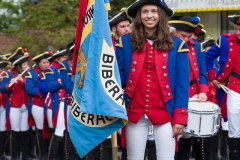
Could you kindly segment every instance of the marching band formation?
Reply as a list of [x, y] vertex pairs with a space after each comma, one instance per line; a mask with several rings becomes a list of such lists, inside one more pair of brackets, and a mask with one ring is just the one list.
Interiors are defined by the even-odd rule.
[[[207, 32], [199, 17], [175, 16], [173, 12], [163, 1], [155, 0], [138, 0], [128, 7], [114, 13], [109, 21], [110, 28], [112, 32], [112, 40], [116, 54], [125, 101], [129, 123], [119, 131], [119, 145], [122, 152], [121, 160], [142, 160], [146, 158], [150, 160], [189, 160], [191, 156], [198, 160], [220, 160], [218, 151], [220, 142], [220, 150], [221, 160], [240, 160], [240, 154], [240, 38], [240, 10], [228, 18], [234, 25], [234, 34], [223, 34], [216, 42], [211, 38], [205, 36]], [[74, 83], [71, 79], [72, 73], [71, 71], [75, 40], [64, 46], [60, 47], [56, 53], [45, 51], [41, 52], [31, 59], [26, 48], [19, 47], [13, 54], [1, 54], [0, 59], [0, 160], [9, 160], [5, 155], [10, 154], [12, 160], [30, 160], [34, 158], [41, 160], [81, 160], [73, 145], [68, 132], [68, 117]], [[83, 160], [112, 160], [111, 136], [86, 155]], [[34, 66], [29, 66], [29, 60], [36, 62]], [[33, 143], [36, 143], [36, 150], [32, 153]]]

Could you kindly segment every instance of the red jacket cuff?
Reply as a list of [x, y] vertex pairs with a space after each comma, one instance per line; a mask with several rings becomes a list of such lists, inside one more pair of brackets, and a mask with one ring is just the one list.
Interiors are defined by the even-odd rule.
[[186, 125], [187, 127], [188, 117], [188, 110], [184, 108], [176, 108], [175, 110], [174, 108], [173, 121], [173, 125], [175, 124], [179, 124]]
[[200, 84], [199, 87], [199, 93], [207, 93], [208, 91], [208, 86], [204, 84]]
[[209, 81], [211, 81], [215, 80], [216, 76], [216, 74], [215, 70], [209, 70], [208, 73], [208, 77]]

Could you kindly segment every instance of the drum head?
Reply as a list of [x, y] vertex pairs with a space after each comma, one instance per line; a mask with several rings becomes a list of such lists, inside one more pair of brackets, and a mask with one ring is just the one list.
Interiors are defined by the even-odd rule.
[[210, 112], [219, 110], [219, 106], [217, 104], [210, 102], [194, 102], [196, 101], [192, 102], [190, 101], [188, 105], [188, 109], [191, 110], [202, 112]]

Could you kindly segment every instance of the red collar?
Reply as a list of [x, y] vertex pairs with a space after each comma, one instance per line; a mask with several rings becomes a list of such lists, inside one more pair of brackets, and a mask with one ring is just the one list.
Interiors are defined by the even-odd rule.
[[56, 61], [53, 61], [52, 66], [58, 69], [60, 68], [60, 64]]
[[238, 39], [236, 35], [237, 34], [231, 34], [228, 38], [228, 40], [233, 41], [238, 41]]
[[189, 45], [195, 45], [195, 43], [193, 39], [191, 39], [186, 43]]

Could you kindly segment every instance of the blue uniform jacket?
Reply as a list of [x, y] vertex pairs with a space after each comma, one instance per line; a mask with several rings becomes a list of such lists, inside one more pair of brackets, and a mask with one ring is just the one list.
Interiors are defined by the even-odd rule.
[[[229, 82], [228, 81], [228, 79], [234, 67], [235, 62], [237, 59], [239, 52], [239, 46], [237, 42], [237, 36], [234, 34], [223, 34], [219, 39], [206, 53], [206, 59], [208, 74], [210, 82], [211, 81], [215, 80], [215, 79], [221, 83]], [[225, 119], [227, 117], [226, 104], [226, 97], [225, 92], [221, 89], [217, 89], [217, 94], [220, 106], [222, 107], [222, 114]], [[215, 69], [214, 68], [214, 60], [218, 58], [219, 56], [219, 67], [217, 72], [217, 74]], [[238, 88], [237, 86], [236, 89]]]
[[46, 76], [46, 81], [47, 91], [51, 93], [52, 108], [53, 118], [53, 123], [55, 123], [57, 119], [56, 114], [58, 111], [60, 102], [65, 98], [65, 92], [62, 86], [62, 83], [59, 71], [58, 71], [60, 68], [60, 64], [58, 62], [54, 61], [51, 67], [44, 72]]
[[[168, 75], [168, 79], [170, 83], [170, 87], [172, 94], [172, 98], [165, 102], [168, 111], [173, 118], [173, 121], [180, 124], [185, 124], [180, 122], [184, 121], [185, 123], [187, 116], [186, 111], [188, 107], [189, 93], [189, 78], [190, 74], [189, 69], [188, 51], [188, 47], [185, 42], [176, 37], [172, 37], [174, 44], [174, 48], [168, 52], [168, 69], [167, 67]], [[122, 87], [125, 88], [128, 82], [129, 74], [130, 76], [130, 71], [132, 64], [133, 53], [131, 44], [130, 35], [128, 34], [119, 39], [119, 43], [116, 46], [116, 52], [117, 58], [121, 79]], [[131, 97], [125, 94], [125, 102], [127, 108]]]
[[8, 130], [10, 130], [10, 123], [9, 119], [10, 107], [10, 102], [9, 100], [10, 96], [10, 92], [6, 89], [6, 85], [9, 83], [13, 76], [12, 73], [11, 73], [7, 71], [5, 71], [5, 74], [4, 74], [0, 89], [0, 92], [5, 93], [7, 93], [6, 106], [6, 111], [7, 125], [6, 125]]
[[67, 60], [65, 60], [60, 66], [60, 74], [62, 82], [63, 88], [65, 89], [66, 93], [72, 95], [72, 93], [74, 85], [74, 81], [71, 80], [71, 70], [69, 64]]

